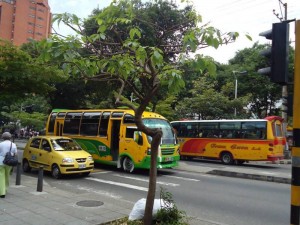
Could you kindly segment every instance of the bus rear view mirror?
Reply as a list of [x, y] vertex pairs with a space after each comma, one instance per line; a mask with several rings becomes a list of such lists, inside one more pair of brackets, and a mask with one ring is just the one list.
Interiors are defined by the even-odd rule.
[[143, 144], [142, 132], [138, 131], [134, 131], [134, 137], [133, 138], [136, 143], [140, 145], [144, 145]]

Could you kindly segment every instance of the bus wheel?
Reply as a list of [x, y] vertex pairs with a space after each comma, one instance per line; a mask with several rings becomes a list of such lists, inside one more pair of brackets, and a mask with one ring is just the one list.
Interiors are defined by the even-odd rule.
[[221, 155], [221, 159], [222, 163], [226, 164], [227, 165], [231, 165], [233, 162], [233, 157], [231, 153], [227, 152], [223, 152]]
[[52, 167], [51, 173], [54, 178], [57, 179], [61, 178], [61, 173], [59, 168], [55, 163]]
[[22, 165], [23, 171], [26, 172], [30, 172], [31, 170], [31, 168], [27, 159], [24, 159]]
[[123, 161], [123, 168], [125, 172], [129, 172], [131, 173], [134, 169], [134, 164], [132, 160], [128, 157], [125, 157]]

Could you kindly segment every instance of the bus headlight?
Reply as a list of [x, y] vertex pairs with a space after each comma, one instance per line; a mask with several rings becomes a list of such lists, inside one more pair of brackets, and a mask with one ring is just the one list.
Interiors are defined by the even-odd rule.
[[146, 153], [148, 154], [146, 155], [151, 155], [151, 148], [148, 148]]
[[74, 161], [74, 159], [69, 157], [64, 158], [62, 159], [62, 163], [73, 163]]

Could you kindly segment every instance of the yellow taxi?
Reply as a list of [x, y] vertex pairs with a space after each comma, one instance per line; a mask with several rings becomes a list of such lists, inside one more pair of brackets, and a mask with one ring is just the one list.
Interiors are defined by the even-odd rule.
[[38, 136], [30, 139], [26, 145], [24, 149], [22, 163], [22, 167], [24, 172], [30, 172], [32, 168], [40, 168], [41, 165], [45, 171], [50, 171], [53, 177], [57, 179], [61, 177], [64, 174], [81, 174], [87, 176], [93, 170], [94, 166], [94, 162], [92, 156], [88, 152], [84, 151], [76, 141], [72, 139], [67, 137], [57, 136]]

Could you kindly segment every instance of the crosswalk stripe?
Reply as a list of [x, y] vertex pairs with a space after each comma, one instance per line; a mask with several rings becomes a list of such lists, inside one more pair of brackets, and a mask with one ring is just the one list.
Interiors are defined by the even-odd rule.
[[[119, 175], [118, 174], [114, 174], [114, 176], [120, 177], [128, 179], [136, 180], [145, 182], [149, 182], [149, 181], [148, 179], [144, 179], [132, 177]], [[156, 183], [159, 184], [169, 186], [174, 186], [172, 187], [179, 186], [179, 184], [171, 183], [169, 183], [157, 181]]]
[[133, 185], [117, 182], [106, 180], [96, 178], [88, 177], [86, 178], [85, 179], [94, 181], [102, 183], [105, 183], [118, 186], [124, 187], [132, 189], [134, 189], [147, 192], [148, 190], [148, 188], [141, 187]]

